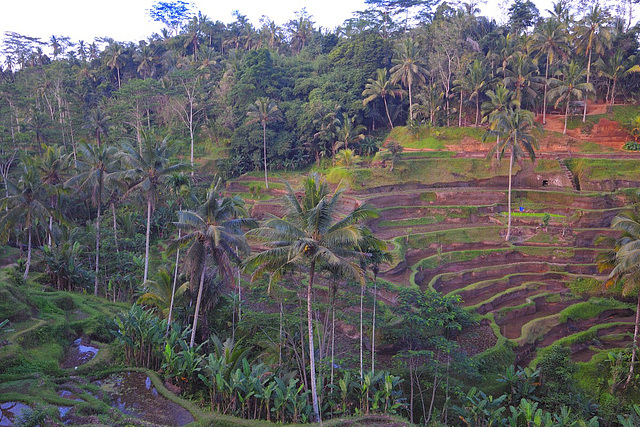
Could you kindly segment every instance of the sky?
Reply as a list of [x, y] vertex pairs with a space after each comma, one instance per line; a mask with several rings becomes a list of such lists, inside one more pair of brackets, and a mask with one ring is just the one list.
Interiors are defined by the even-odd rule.
[[[151, 20], [148, 11], [156, 0], [109, 0], [105, 2], [97, 2], [90, 0], [22, 0], [12, 1], [4, 0], [0, 17], [0, 33], [10, 31], [47, 40], [53, 35], [70, 37], [73, 42], [80, 40], [92, 42], [94, 38], [107, 36], [119, 41], [137, 41], [148, 38], [151, 34], [160, 32], [162, 25]], [[366, 9], [365, 0], [278, 0], [274, 1], [258, 0], [191, 0], [195, 10], [199, 10], [213, 20], [228, 23], [234, 20], [232, 12], [238, 10], [243, 14], [257, 27], [262, 16], [266, 15], [278, 24], [283, 24], [295, 17], [295, 12], [304, 8], [312, 16], [317, 25], [327, 29], [333, 29], [352, 17], [352, 12]], [[502, 12], [510, 0], [488, 0], [481, 7], [483, 15], [495, 17], [500, 23]], [[549, 8], [552, 0], [534, 0], [541, 12]]]

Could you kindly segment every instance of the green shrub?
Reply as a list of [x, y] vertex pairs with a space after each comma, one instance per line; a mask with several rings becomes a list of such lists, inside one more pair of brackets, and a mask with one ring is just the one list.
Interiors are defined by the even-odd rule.
[[9, 289], [5, 288], [6, 289], [0, 289], [0, 318], [4, 319], [7, 318], [14, 322], [18, 322], [26, 320], [30, 317], [30, 311], [27, 305], [17, 299]]
[[626, 150], [633, 151], [639, 151], [640, 149], [640, 142], [632, 141], [628, 141], [624, 144], [623, 148]]

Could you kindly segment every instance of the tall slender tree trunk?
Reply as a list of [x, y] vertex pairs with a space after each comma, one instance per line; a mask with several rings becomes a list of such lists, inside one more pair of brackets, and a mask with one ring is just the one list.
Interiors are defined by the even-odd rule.
[[412, 356], [410, 356], [409, 359], [409, 364], [410, 386], [410, 403], [409, 407], [410, 421], [413, 425], [414, 419], [414, 386], [413, 365]]
[[52, 244], [52, 234], [53, 219], [52, 215], [49, 216], [48, 227], [48, 238], [47, 243], [49, 248], [51, 248]]
[[[515, 155], [515, 150], [516, 149], [512, 148], [511, 153], [509, 167], [509, 171], [508, 194], [508, 225], [507, 232], [505, 240], [509, 242], [511, 231], [511, 202], [512, 180], [512, 168]], [[514, 146], [518, 142], [514, 140]]]
[[119, 248], [117, 236], [117, 219], [116, 214], [115, 203], [111, 203], [112, 211], [113, 224], [114, 238], [114, 242], [117, 254], [118, 252], [119, 254]]
[[[587, 77], [586, 82], [588, 86], [590, 79], [590, 70], [591, 66], [592, 50], [594, 49], [590, 49], [589, 52], [587, 68]], [[584, 99], [585, 105], [584, 104], [583, 121], [584, 124], [586, 121], [587, 106], [588, 100], [586, 93], [585, 94]]]
[[394, 127], [389, 113], [388, 106], [386, 99], [386, 96], [383, 96], [383, 100], [385, 107], [386, 114], [391, 128], [392, 130]]
[[463, 93], [461, 90], [460, 94], [459, 111], [459, 119], [458, 126], [461, 127], [462, 127], [462, 115], [463, 97]]
[[310, 372], [311, 392], [312, 404], [314, 416], [313, 422], [321, 422], [321, 417], [319, 409], [317, 389], [316, 379], [315, 364], [314, 342], [313, 333], [313, 323], [312, 300], [312, 292], [315, 269], [315, 260], [311, 261], [307, 291], [307, 315], [309, 350]]
[[191, 349], [194, 345], [196, 332], [199, 314], [199, 312], [202, 296], [204, 286], [204, 282], [206, 269], [206, 249], [204, 256], [205, 261], [203, 267], [202, 265], [202, 270], [200, 280], [199, 287], [196, 304], [193, 323], [190, 340], [190, 347]]
[[263, 150], [264, 168], [265, 182], [265, 186], [268, 190], [269, 186], [268, 184], [267, 167], [267, 162], [266, 141], [266, 122], [263, 121], [262, 125], [263, 127]]
[[23, 279], [26, 281], [27, 280], [30, 268], [31, 261], [32, 245], [32, 235], [31, 226], [29, 226], [28, 229], [28, 244], [27, 255], [27, 259], [25, 267], [25, 271], [23, 275]]
[[613, 111], [613, 109], [615, 98], [616, 79], [613, 79], [611, 94], [610, 105], [610, 110]]
[[376, 317], [377, 295], [377, 278], [374, 277], [374, 293], [372, 315], [372, 323], [371, 346], [371, 369], [373, 375], [375, 372], [375, 344], [376, 322]]
[[634, 369], [636, 361], [638, 345], [638, 335], [640, 324], [640, 294], [639, 292], [637, 305], [636, 310], [635, 324], [633, 341], [632, 356], [630, 364], [629, 373], [627, 379], [625, 383], [625, 389], [632, 380], [634, 376]]
[[543, 125], [546, 124], [546, 111], [547, 99], [548, 79], [549, 59], [547, 55], [547, 59], [545, 71], [545, 83], [543, 99]]
[[568, 118], [569, 114], [570, 96], [570, 91], [567, 97], [567, 103], [565, 113], [565, 118], [564, 125], [563, 134], [566, 134]]
[[96, 223], [96, 247], [95, 270], [94, 293], [94, 295], [98, 296], [99, 278], [99, 259], [100, 237], [100, 228], [101, 206], [101, 201], [99, 196], [98, 201]]
[[148, 198], [147, 205], [147, 225], [146, 232], [145, 255], [145, 262], [144, 275], [143, 282], [146, 282], [148, 277], [149, 252], [150, 248], [150, 238], [151, 218], [152, 206], [150, 197]]
[[360, 301], [360, 340], [359, 344], [360, 350], [359, 348], [360, 364], [360, 377], [361, 385], [364, 377], [363, 366], [363, 308], [364, 292], [365, 288], [364, 283], [362, 286], [361, 284]]
[[335, 296], [334, 298], [334, 302], [332, 305], [332, 320], [331, 343], [331, 363], [330, 380], [330, 384], [333, 385], [334, 383], [334, 372], [335, 340]]
[[192, 177], [194, 174], [194, 140], [193, 117], [193, 102], [194, 101], [190, 100], [189, 126], [190, 138], [190, 155], [191, 173]]
[[409, 113], [410, 117], [409, 116], [409, 120], [411, 124], [413, 121], [413, 112], [412, 93], [412, 86], [410, 82], [408, 86], [409, 96], [410, 109]]
[[475, 127], [478, 127], [479, 117], [479, 92], [476, 97], [476, 110], [475, 123]]
[[[173, 309], [177, 282], [178, 270], [179, 259], [180, 253], [179, 247], [176, 252], [176, 259], [175, 264], [173, 281], [171, 297], [168, 318], [167, 323], [166, 334], [164, 335], [168, 336], [169, 331], [172, 320]], [[181, 231], [179, 228], [178, 233], [178, 241], [181, 237]]]

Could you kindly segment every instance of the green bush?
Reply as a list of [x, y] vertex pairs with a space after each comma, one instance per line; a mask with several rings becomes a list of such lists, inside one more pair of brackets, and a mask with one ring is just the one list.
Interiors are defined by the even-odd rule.
[[27, 305], [14, 296], [10, 289], [4, 288], [6, 289], [0, 289], [0, 318], [4, 319], [7, 318], [14, 322], [18, 322], [26, 320], [30, 317], [30, 311]]
[[623, 147], [625, 150], [634, 151], [640, 151], [640, 144], [639, 142], [631, 141], [627, 141], [624, 145]]

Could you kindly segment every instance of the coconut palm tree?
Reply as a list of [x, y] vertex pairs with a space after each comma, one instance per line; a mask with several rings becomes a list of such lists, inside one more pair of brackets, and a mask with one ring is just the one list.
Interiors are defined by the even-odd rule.
[[566, 102], [565, 113], [565, 118], [563, 134], [566, 134], [571, 96], [577, 99], [586, 99], [587, 95], [594, 92], [593, 84], [582, 81], [587, 72], [579, 65], [572, 60], [564, 69], [562, 73], [562, 79], [551, 78], [549, 82], [553, 89], [549, 92], [549, 97], [555, 100], [555, 109], [563, 102]]
[[136, 192], [142, 193], [146, 200], [147, 210], [145, 254], [145, 262], [143, 282], [148, 279], [148, 272], [150, 241], [150, 234], [152, 213], [158, 200], [160, 187], [168, 177], [173, 174], [188, 170], [189, 166], [181, 163], [170, 165], [170, 157], [173, 153], [173, 145], [166, 136], [161, 142], [155, 142], [148, 136], [143, 141], [141, 153], [130, 144], [125, 144], [119, 154], [123, 161], [126, 169], [118, 173], [118, 177], [132, 185], [130, 189], [125, 193], [125, 197]]
[[101, 238], [100, 229], [103, 190], [105, 186], [105, 182], [111, 173], [115, 172], [118, 168], [119, 162], [116, 155], [117, 151], [115, 147], [111, 146], [106, 146], [83, 144], [79, 147], [80, 158], [77, 163], [77, 168], [80, 172], [65, 183], [65, 187], [89, 188], [91, 192], [91, 197], [93, 204], [97, 207], [96, 222], [96, 247], [95, 270], [94, 295], [98, 295], [99, 282], [100, 250], [100, 242]]
[[609, 110], [611, 111], [614, 105], [615, 97], [616, 84], [619, 79], [623, 77], [629, 72], [637, 72], [639, 66], [629, 67], [630, 63], [635, 60], [635, 55], [628, 59], [619, 48], [617, 49], [613, 55], [609, 55], [606, 61], [600, 59], [596, 62], [596, 66], [598, 69], [598, 75], [601, 76], [606, 77], [609, 81], [606, 99], [609, 100], [610, 105]]
[[486, 87], [490, 84], [488, 72], [482, 60], [476, 59], [468, 66], [467, 71], [463, 77], [454, 81], [454, 84], [460, 92], [459, 126], [462, 126], [462, 106], [463, 94], [467, 93], [471, 101], [475, 98], [476, 104], [475, 125], [477, 128], [480, 115], [480, 98]]
[[[60, 202], [60, 198], [64, 191], [63, 186], [69, 164], [70, 155], [66, 154], [61, 147], [56, 147], [44, 145], [42, 147], [44, 151], [41, 157], [37, 158], [36, 165], [40, 175], [41, 182], [45, 185], [45, 189], [50, 198], [50, 210], [55, 211], [58, 207]], [[52, 243], [53, 221], [53, 216], [49, 217], [49, 234], [48, 245], [50, 248]]]
[[2, 204], [6, 211], [0, 219], [0, 232], [4, 236], [8, 235], [12, 227], [17, 224], [22, 224], [23, 228], [27, 230], [27, 259], [23, 279], [27, 279], [30, 270], [32, 251], [32, 238], [35, 227], [40, 224], [46, 224], [50, 217], [56, 213], [49, 209], [41, 199], [46, 195], [36, 167], [34, 160], [24, 155], [21, 159], [21, 166], [19, 181], [15, 184], [5, 180], [9, 195], [2, 200]]
[[625, 383], [625, 387], [633, 380], [638, 348], [638, 335], [640, 324], [640, 220], [637, 214], [633, 213], [619, 214], [612, 220], [611, 227], [622, 231], [623, 235], [617, 241], [615, 247], [615, 258], [612, 263], [613, 268], [610, 273], [607, 280], [609, 284], [618, 280], [624, 278], [624, 284], [622, 289], [623, 295], [630, 295], [634, 293], [638, 294], [633, 341], [632, 358], [630, 364], [629, 373]]
[[[168, 182], [170, 191], [174, 197], [178, 200], [178, 210], [182, 212], [183, 203], [186, 197], [188, 197], [190, 192], [189, 184], [190, 182], [188, 177], [183, 174], [174, 174], [168, 178]], [[177, 284], [180, 253], [179, 247], [176, 251], [176, 258], [174, 270], [173, 285], [171, 291], [171, 296], [170, 300], [168, 318], [166, 334], [168, 334], [172, 319], [175, 293]], [[181, 239], [181, 230], [178, 228], [178, 239]]]
[[505, 240], [508, 241], [511, 233], [511, 208], [512, 174], [513, 164], [515, 160], [520, 158], [527, 154], [533, 162], [535, 159], [535, 150], [538, 149], [538, 141], [537, 137], [539, 126], [535, 121], [534, 114], [527, 110], [517, 108], [508, 110], [499, 116], [496, 126], [496, 131], [500, 132], [501, 138], [496, 148], [499, 152], [499, 158], [502, 158], [507, 151], [509, 155], [508, 203], [508, 223], [507, 232]]
[[392, 83], [398, 83], [400, 80], [408, 90], [409, 98], [409, 121], [413, 121], [413, 112], [412, 91], [415, 84], [425, 84], [427, 72], [426, 65], [422, 59], [418, 43], [409, 38], [407, 38], [396, 47], [395, 54], [396, 58], [393, 59], [394, 66], [390, 70]]
[[239, 263], [239, 254], [247, 253], [249, 249], [244, 238], [243, 229], [254, 226], [254, 221], [242, 217], [246, 214], [243, 201], [237, 197], [221, 197], [221, 181], [219, 180], [208, 189], [206, 201], [195, 211], [180, 211], [176, 226], [185, 233], [172, 246], [178, 246], [189, 245], [185, 262], [191, 282], [193, 288], [197, 282], [197, 296], [193, 324], [190, 341], [190, 348], [194, 345], [196, 332], [209, 260], [213, 262], [219, 276], [226, 284], [233, 278], [232, 262]]
[[[482, 110], [485, 115], [484, 120], [489, 120], [489, 131], [495, 131], [501, 115], [505, 113], [507, 110], [517, 108], [519, 104], [515, 98], [514, 93], [507, 89], [502, 83], [496, 86], [495, 91], [488, 90], [485, 94], [489, 97], [489, 101], [484, 102], [482, 105]], [[498, 148], [500, 141], [500, 132], [496, 132], [496, 158], [499, 159], [499, 152]]]
[[363, 106], [379, 98], [383, 100], [385, 110], [389, 125], [393, 130], [393, 123], [390, 116], [387, 100], [387, 96], [390, 96], [394, 98], [403, 95], [405, 92], [390, 81], [388, 72], [386, 68], [376, 69], [376, 79], [368, 79], [368, 83], [365, 84], [365, 88], [361, 95], [366, 97], [363, 101]]
[[89, 131], [96, 136], [96, 141], [99, 148], [102, 142], [102, 136], [107, 136], [109, 128], [109, 120], [111, 119], [108, 115], [104, 114], [100, 108], [96, 108], [90, 112], [86, 119], [86, 123], [83, 127]]
[[175, 299], [180, 299], [188, 288], [188, 283], [185, 283], [176, 289], [174, 284], [172, 284], [172, 279], [170, 273], [164, 269], [159, 269], [156, 280], [147, 280], [142, 286], [142, 295], [137, 299], [136, 303], [155, 307], [163, 316], [168, 318], [167, 322], [171, 324], [170, 314]]
[[268, 98], [264, 97], [261, 97], [256, 100], [254, 104], [250, 105], [247, 114], [248, 120], [246, 124], [261, 123], [263, 130], [263, 157], [264, 163], [265, 185], [268, 190], [269, 187], [268, 183], [267, 168], [266, 134], [266, 127], [268, 123], [282, 120], [282, 114], [275, 103]]
[[564, 25], [554, 18], [551, 18], [544, 21], [542, 25], [538, 27], [532, 38], [532, 49], [538, 52], [538, 55], [546, 55], [544, 88], [543, 103], [543, 124], [546, 124], [546, 117], [547, 95], [549, 84], [549, 69], [557, 57], [566, 58], [568, 50], [568, 36]]
[[354, 125], [355, 118], [350, 118], [346, 112], [343, 112], [342, 119], [338, 119], [336, 123], [336, 140], [334, 143], [334, 150], [333, 155], [335, 160], [336, 151], [339, 148], [349, 149], [349, 143], [354, 143], [363, 140], [365, 137], [363, 133], [366, 129], [361, 125]]
[[108, 44], [103, 53], [105, 57], [105, 64], [112, 70], [115, 68], [117, 72], [118, 90], [121, 86], [120, 72], [120, 68], [124, 65], [124, 47], [118, 42], [113, 41]]
[[[393, 259], [391, 253], [387, 251], [387, 244], [378, 238], [366, 228], [363, 234], [362, 241], [359, 246], [360, 251], [367, 255], [361, 258], [361, 269], [366, 270], [368, 266], [373, 273], [374, 285], [374, 295], [372, 315], [371, 346], [371, 371], [375, 372], [375, 340], [376, 318], [377, 290], [377, 277], [381, 263], [390, 263]], [[366, 281], [366, 277], [361, 287], [360, 302], [360, 377], [364, 378], [363, 347], [363, 339], [364, 335], [363, 331], [364, 295]]]
[[377, 217], [375, 212], [363, 206], [356, 208], [340, 219], [337, 210], [341, 199], [342, 189], [330, 194], [329, 185], [316, 173], [303, 180], [303, 193], [300, 199], [287, 183], [288, 192], [284, 199], [286, 212], [284, 218], [273, 218], [268, 220], [259, 228], [252, 230], [247, 234], [263, 242], [265, 250], [249, 258], [246, 262], [247, 270], [253, 270], [252, 278], [260, 277], [265, 273], [270, 272], [272, 280], [276, 280], [292, 268], [306, 268], [308, 272], [307, 293], [307, 318], [309, 350], [311, 395], [314, 415], [315, 419], [320, 420], [320, 412], [316, 386], [315, 353], [313, 327], [312, 299], [315, 275], [319, 268], [327, 267], [342, 274], [363, 281], [363, 272], [358, 261], [363, 255], [359, 246], [362, 242], [363, 227], [357, 223], [365, 219]]
[[539, 90], [543, 85], [543, 81], [542, 77], [538, 75], [538, 69], [529, 56], [522, 52], [518, 51], [511, 56], [506, 68], [503, 71], [506, 77], [503, 79], [505, 86], [515, 93], [515, 97], [521, 106], [534, 105]]
[[[609, 21], [608, 11], [604, 10], [597, 1], [587, 12], [581, 21], [579, 21], [576, 28], [577, 40], [577, 53], [584, 53], [587, 58], [586, 82], [590, 83], [592, 56], [593, 52], [600, 55], [604, 54], [605, 49], [611, 46], [612, 35], [607, 25]], [[583, 122], [586, 122], [587, 102], [585, 101], [583, 116]]]

